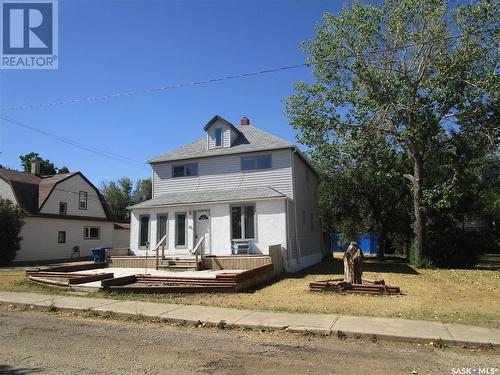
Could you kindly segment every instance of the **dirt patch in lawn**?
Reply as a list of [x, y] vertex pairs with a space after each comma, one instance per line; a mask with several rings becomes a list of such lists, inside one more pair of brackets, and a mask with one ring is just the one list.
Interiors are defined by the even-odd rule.
[[[114, 294], [102, 292], [92, 294], [92, 296], [171, 303], [192, 304], [245, 309], [313, 313], [335, 313], [349, 315], [431, 320], [471, 324], [496, 327], [500, 326], [500, 271], [479, 269], [415, 269], [402, 260], [393, 258], [381, 263], [374, 259], [367, 259], [364, 265], [364, 279], [384, 279], [387, 284], [400, 286], [403, 294], [396, 296], [344, 295], [309, 292], [309, 282], [342, 276], [342, 262], [339, 258], [323, 262], [299, 273], [286, 276], [274, 282], [263, 285], [257, 289], [241, 293], [206, 293], [151, 295]], [[26, 282], [22, 271], [17, 273], [0, 270], [0, 288], [19, 291], [37, 291], [49, 293], [52, 288], [33, 285]]]

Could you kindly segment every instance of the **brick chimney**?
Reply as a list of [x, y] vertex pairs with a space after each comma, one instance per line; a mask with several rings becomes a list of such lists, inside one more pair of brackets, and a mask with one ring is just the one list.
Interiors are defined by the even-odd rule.
[[30, 160], [31, 168], [31, 174], [36, 175], [40, 175], [41, 159], [39, 158], [34, 158]]
[[250, 120], [248, 119], [249, 118], [245, 116], [241, 118], [240, 126], [241, 125], [250, 125]]

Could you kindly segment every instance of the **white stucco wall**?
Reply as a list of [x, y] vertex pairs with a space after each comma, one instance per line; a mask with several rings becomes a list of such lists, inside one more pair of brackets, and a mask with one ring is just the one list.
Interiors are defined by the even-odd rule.
[[[196, 210], [209, 210], [211, 231], [210, 242], [210, 255], [231, 255], [230, 208], [230, 203], [213, 204], [190, 206], [144, 209], [133, 209], [131, 215], [131, 235], [130, 250], [137, 255], [145, 255], [145, 250], [139, 248], [139, 219], [141, 215], [150, 215], [150, 225], [149, 229], [151, 245], [150, 249], [154, 248], [156, 244], [157, 214], [168, 213], [168, 254], [181, 254], [189, 255], [187, 249], [175, 249], [175, 212], [188, 212], [188, 233], [187, 237], [188, 249], [194, 249], [194, 224], [193, 215]], [[255, 204], [256, 214], [256, 240], [253, 244], [252, 253], [268, 254], [269, 245], [280, 244], [286, 247], [286, 218], [285, 199], [278, 199], [243, 203], [236, 203], [241, 205], [248, 204]]]
[[[80, 246], [80, 253], [82, 257], [91, 255], [91, 248], [103, 246], [108, 247], [112, 247], [113, 229], [114, 224], [110, 222], [46, 218], [32, 217], [24, 217], [25, 224], [22, 229], [21, 234], [23, 238], [21, 242], [21, 248], [18, 252], [15, 261], [34, 261], [45, 260], [68, 259], [71, 255], [73, 246]], [[95, 226], [100, 227], [100, 239], [84, 239], [84, 226]], [[66, 243], [58, 244], [58, 231], [66, 231]]]
[[269, 254], [269, 246], [281, 244], [283, 247], [287, 247], [286, 238], [286, 200], [284, 199], [277, 200], [257, 201], [256, 204], [256, 211], [257, 217], [256, 221], [257, 227], [257, 239], [254, 244], [258, 251], [263, 254]]
[[[106, 216], [98, 196], [93, 188], [79, 175], [75, 175], [57, 184], [40, 211], [41, 213], [54, 214], [59, 214], [59, 202], [67, 202], [67, 215], [94, 217], [106, 218]], [[79, 210], [79, 191], [83, 191], [87, 192], [87, 210]]]

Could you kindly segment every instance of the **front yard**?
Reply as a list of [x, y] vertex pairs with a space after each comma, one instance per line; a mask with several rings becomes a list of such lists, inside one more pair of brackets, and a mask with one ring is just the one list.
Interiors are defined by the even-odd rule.
[[[500, 326], [500, 273], [497, 268], [464, 270], [454, 269], [449, 270], [439, 269], [415, 269], [400, 260], [389, 260], [382, 262], [375, 260], [367, 260], [364, 264], [364, 279], [384, 279], [387, 284], [400, 286], [404, 295], [397, 296], [339, 295], [327, 293], [310, 293], [307, 287], [310, 281], [340, 277], [342, 273], [342, 263], [340, 259], [330, 260], [326, 261], [297, 274], [289, 275], [275, 282], [245, 293], [225, 294], [113, 295], [101, 292], [90, 294], [99, 297], [107, 296], [115, 298], [141, 300], [170, 303], [193, 304], [221, 307], [311, 313], [336, 313], [350, 315], [363, 315], [383, 317], [397, 317], [411, 319], [438, 320], [496, 327]], [[40, 291], [46, 293], [66, 293], [62, 290], [31, 284], [25, 281], [22, 269], [0, 269], [0, 289], [20, 291]]]

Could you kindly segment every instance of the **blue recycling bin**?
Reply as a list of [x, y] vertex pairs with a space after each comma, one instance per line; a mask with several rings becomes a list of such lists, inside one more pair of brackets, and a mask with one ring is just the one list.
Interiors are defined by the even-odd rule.
[[92, 258], [94, 262], [94, 263], [98, 263], [105, 262], [106, 248], [107, 247], [98, 247], [91, 249], [92, 254]]

